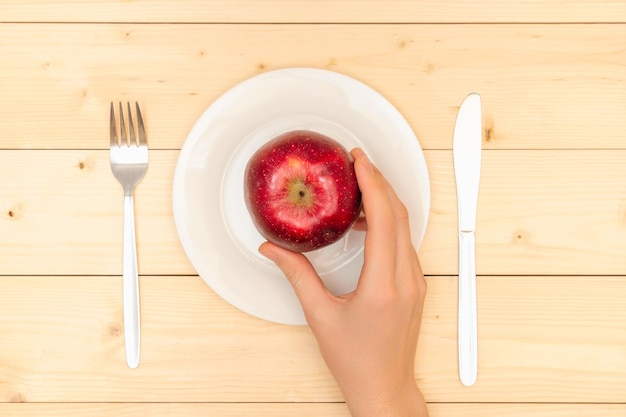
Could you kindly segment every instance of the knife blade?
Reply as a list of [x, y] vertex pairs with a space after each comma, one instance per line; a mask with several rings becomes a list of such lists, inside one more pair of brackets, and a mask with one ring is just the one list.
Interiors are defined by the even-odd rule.
[[477, 377], [477, 315], [476, 292], [475, 249], [475, 234], [481, 160], [482, 122], [480, 94], [472, 93], [465, 98], [459, 110], [454, 130], [453, 149], [454, 168], [456, 183], [458, 206], [459, 249], [458, 302], [458, 339], [459, 373], [461, 382], [467, 386], [474, 385]]

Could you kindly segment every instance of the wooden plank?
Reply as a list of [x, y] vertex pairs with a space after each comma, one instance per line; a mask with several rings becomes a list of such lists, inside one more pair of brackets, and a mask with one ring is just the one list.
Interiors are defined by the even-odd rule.
[[[0, 274], [22, 274], [36, 268], [35, 274], [122, 274], [123, 189], [111, 173], [108, 151], [53, 151], [0, 151], [2, 182], [0, 198], [1, 215], [0, 220]], [[174, 224], [171, 197], [172, 184], [177, 152], [152, 150], [150, 154], [149, 170], [135, 191], [136, 224], [138, 247], [139, 273], [170, 274], [185, 274], [194, 273], [179, 242]]]
[[[140, 367], [131, 371], [125, 364], [123, 342], [121, 280], [115, 277], [85, 276], [2, 276], [0, 283], [0, 402], [238, 402], [334, 402], [343, 400], [318, 352], [316, 343], [307, 326], [288, 326], [269, 323], [240, 312], [213, 293], [198, 276], [141, 276], [142, 354]], [[479, 322], [479, 374], [477, 383], [470, 390], [459, 383], [456, 356], [456, 277], [428, 277], [428, 290], [416, 364], [417, 377], [428, 402], [626, 402], [626, 311], [622, 308], [626, 290], [626, 276], [612, 277], [478, 277]]]
[[[508, 275], [577, 274], [599, 275], [623, 274], [626, 269], [626, 199], [624, 183], [626, 176], [626, 151], [565, 151], [507, 151], [484, 151], [478, 214], [477, 247], [477, 267], [480, 274]], [[0, 274], [15, 275], [79, 274], [121, 275], [122, 237], [122, 190], [110, 171], [108, 150], [3, 150], [0, 156]], [[151, 150], [149, 171], [136, 190], [136, 214], [139, 268], [140, 274], [195, 274], [185, 255], [174, 226], [171, 196], [173, 175], [178, 155], [177, 151]], [[431, 182], [431, 214], [420, 254], [426, 274], [441, 275], [457, 273], [457, 225], [456, 200], [451, 151], [425, 151]]]
[[[352, 25], [348, 24], [298, 25], [252, 25], [32, 24], [0, 24], [0, 90], [4, 98], [0, 104], [0, 148], [104, 149], [107, 145], [109, 103], [120, 99], [138, 100], [144, 109], [151, 148], [180, 149], [195, 120], [222, 93], [251, 76], [274, 69], [303, 66], [330, 69], [359, 79], [387, 97], [406, 117], [425, 149], [450, 149], [457, 109], [466, 94], [476, 91], [483, 96], [485, 149], [624, 149], [626, 94], [623, 75], [626, 58], [622, 40], [626, 38], [626, 24], [502, 25]], [[129, 6], [144, 2], [126, 2]]]
[[0, 6], [1, 21], [78, 22], [226, 22], [234, 23], [247, 22], [291, 23], [348, 22], [356, 23], [371, 22], [387, 23], [392, 22], [435, 22], [498, 22], [502, 23], [521, 22], [623, 22], [626, 15], [626, 4], [619, 0], [606, 0], [602, 1], [582, 0], [569, 1], [565, 4], [557, 0], [517, 0], [505, 2], [494, 0], [470, 1], [454, 1], [368, 0], [366, 8], [361, 2], [353, 0], [301, 0], [297, 1], [281, 0], [266, 0], [261, 2], [252, 0], [205, 1], [199, 0], [158, 1], [152, 0], [137, 2], [110, 0], [91, 2], [76, 0], [57, 1], [43, 0], [4, 0]]
[[127, 417], [136, 416], [167, 417], [182, 415], [189, 417], [203, 417], [210, 416], [233, 417], [247, 416], [262, 417], [291, 417], [295, 415], [303, 417], [351, 417], [344, 404], [312, 404], [308, 403], [300, 404], [289, 403], [283, 404], [233, 404], [192, 403], [110, 404], [105, 403], [91, 404], [48, 404], [25, 403], [23, 404], [0, 404], [0, 414], [15, 417], [38, 417], [44, 415], [48, 417], [83, 417], [88, 415], [102, 417]]
[[[96, 415], [100, 417], [127, 417], [141, 415], [149, 415], [153, 417], [169, 417], [173, 415], [184, 415], [188, 417], [204, 417], [208, 416], [239, 417], [243, 415], [258, 417], [290, 417], [296, 415], [303, 417], [350, 417], [343, 403], [323, 403], [319, 404], [303, 403], [264, 404], [260, 403], [253, 404], [177, 403], [141, 404], [113, 404], [109, 403], [83, 404], [47, 404], [25, 403], [23, 404], [0, 404], [0, 414], [15, 417], [36, 417], [44, 415], [48, 417], [81, 417], [87, 415]], [[525, 417], [529, 415], [541, 417], [570, 417], [576, 415], [591, 417], [622, 417], [626, 411], [626, 406], [621, 404], [480, 404], [465, 403], [461, 404], [429, 404], [430, 417], [499, 417], [504, 415], [512, 417]]]
[[[573, 274], [622, 274], [626, 269], [626, 196], [625, 190], [626, 166], [626, 151], [525, 151], [483, 151], [476, 232], [477, 248], [477, 272], [483, 274]], [[432, 273], [457, 274], [457, 241], [457, 217], [456, 194], [451, 153], [428, 151], [427, 155], [432, 191], [430, 219], [426, 236], [420, 254], [427, 271]]]

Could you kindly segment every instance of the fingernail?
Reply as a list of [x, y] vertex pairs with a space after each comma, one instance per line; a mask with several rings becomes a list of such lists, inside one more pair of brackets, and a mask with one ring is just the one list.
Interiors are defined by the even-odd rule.
[[277, 255], [275, 253], [270, 250], [263, 249], [259, 249], [259, 253], [271, 261], [275, 263], [277, 259]]
[[368, 155], [362, 154], [359, 158], [361, 161], [361, 163], [365, 169], [366, 168], [369, 172], [373, 172], [373, 168], [371, 163], [367, 156]]

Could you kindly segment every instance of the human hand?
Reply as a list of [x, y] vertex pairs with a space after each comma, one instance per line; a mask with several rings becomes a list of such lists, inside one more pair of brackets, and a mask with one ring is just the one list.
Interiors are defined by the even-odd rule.
[[364, 262], [357, 287], [353, 292], [338, 297], [329, 292], [308, 260], [304, 255], [289, 251], [267, 242], [260, 246], [259, 252], [276, 263], [288, 279], [301, 303], [307, 321], [318, 342], [322, 356], [340, 388], [353, 417], [415, 417], [428, 415], [425, 402], [416, 384], [414, 372], [414, 359], [421, 322], [426, 285], [416, 252], [411, 242], [408, 213], [391, 186], [360, 149], [354, 149], [352, 153], [366, 217], [367, 231], [365, 239]]

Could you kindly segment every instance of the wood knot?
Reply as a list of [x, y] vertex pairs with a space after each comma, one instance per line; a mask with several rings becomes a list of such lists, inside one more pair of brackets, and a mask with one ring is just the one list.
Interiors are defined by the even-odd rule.
[[412, 39], [402, 39], [397, 42], [397, 45], [399, 49], [403, 49], [409, 47], [412, 43], [416, 42]]
[[93, 170], [96, 164], [96, 160], [94, 157], [90, 156], [82, 159], [78, 161], [77, 166], [79, 170], [89, 171]]
[[108, 331], [109, 335], [113, 337], [117, 337], [121, 335], [121, 329], [118, 327], [120, 326], [112, 325], [108, 327]]
[[491, 118], [486, 118], [484, 122], [484, 132], [485, 140], [487, 143], [491, 142], [495, 140], [494, 123], [493, 119]]
[[522, 243], [526, 241], [527, 240], [527, 236], [525, 232], [523, 231], [515, 231], [514, 234], [513, 239], [515, 243]]
[[14, 403], [24, 403], [27, 401], [25, 396], [23, 393], [19, 392], [17, 393], [16, 393], [11, 397], [10, 401]]
[[15, 204], [8, 208], [9, 209], [5, 211], [5, 217], [10, 220], [16, 220], [22, 217], [23, 213], [23, 208], [22, 204], [18, 203], [19, 204]]

